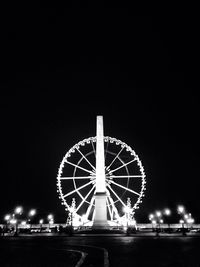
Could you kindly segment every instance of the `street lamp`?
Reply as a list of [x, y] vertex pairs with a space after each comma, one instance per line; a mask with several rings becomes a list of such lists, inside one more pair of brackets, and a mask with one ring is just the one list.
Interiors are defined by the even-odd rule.
[[13, 220], [16, 222], [12, 224], [15, 224], [15, 234], [13, 235], [18, 235], [18, 219], [14, 216], [17, 215], [21, 215], [23, 211], [23, 210], [22, 206], [17, 206], [14, 211], [13, 218]]
[[10, 223], [15, 225], [17, 222], [17, 220], [16, 219], [12, 219], [11, 218]]
[[180, 219], [179, 222], [182, 226], [183, 229], [184, 227], [184, 220], [182, 219]]
[[29, 215], [29, 219], [28, 220], [30, 224], [30, 230], [32, 228], [32, 224], [31, 221], [32, 223], [32, 218], [36, 213], [36, 209], [31, 209], [28, 214]]
[[4, 216], [4, 220], [8, 223], [11, 217], [11, 216], [12, 215], [8, 214]]
[[151, 221], [154, 217], [154, 215], [152, 214], [149, 215], [149, 220]]
[[156, 224], [152, 222], [155, 222], [154, 217], [154, 215], [152, 214], [149, 215], [149, 220], [151, 221], [152, 229], [153, 232], [154, 224]]
[[73, 214], [74, 210], [73, 207], [70, 207], [68, 208], [70, 220], [70, 224], [73, 228]]
[[189, 214], [186, 220], [187, 223], [189, 227], [188, 228], [192, 229], [192, 225], [194, 222], [194, 220], [191, 216], [191, 214]]
[[42, 219], [39, 220], [40, 228], [40, 232], [42, 232], [42, 227], [44, 220]]
[[50, 213], [47, 217], [49, 221], [53, 219], [53, 215], [51, 214]]
[[20, 206], [19, 206], [15, 208], [15, 214], [17, 214], [21, 215], [23, 211], [23, 208]]
[[31, 209], [29, 212], [29, 216], [31, 217], [35, 215], [36, 213], [36, 209]]
[[179, 214], [183, 214], [185, 211], [185, 210], [184, 206], [180, 205], [177, 207], [177, 210]]
[[156, 215], [158, 218], [161, 217], [162, 213], [160, 211], [156, 211]]
[[[171, 210], [169, 208], [165, 208], [163, 214], [168, 217], [171, 215]], [[170, 228], [170, 224], [168, 219], [166, 220], [168, 224], [168, 228]]]
[[54, 222], [54, 218], [52, 214], [50, 214], [47, 216], [49, 223], [49, 231], [50, 229], [50, 224], [51, 226]]
[[193, 224], [194, 223], [194, 219], [192, 218], [188, 218], [187, 221], [188, 224]]
[[126, 218], [126, 225], [128, 228], [130, 221], [130, 215], [132, 210], [129, 206], [125, 206], [124, 209], [125, 214]]
[[165, 210], [164, 208], [164, 214], [168, 216], [172, 213], [171, 212], [170, 209], [166, 208]]
[[156, 211], [156, 217], [158, 218], [158, 222], [159, 230], [160, 232], [160, 222], [162, 214], [161, 211]]

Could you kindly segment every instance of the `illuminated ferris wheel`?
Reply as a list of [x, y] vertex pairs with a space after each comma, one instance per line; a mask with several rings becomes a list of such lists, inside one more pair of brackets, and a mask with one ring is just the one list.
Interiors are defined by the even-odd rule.
[[[104, 136], [103, 139], [104, 144], [105, 170], [106, 205], [108, 221], [110, 225], [122, 224], [122, 221], [128, 208], [129, 215], [134, 217], [135, 210], [139, 208], [139, 205], [142, 201], [146, 187], [146, 181], [144, 169], [141, 161], [138, 156], [132, 148], [123, 142], [115, 138]], [[76, 144], [67, 152], [63, 158], [58, 171], [57, 180], [57, 192], [59, 193], [59, 197], [66, 210], [70, 211], [72, 206], [71, 204], [75, 199], [76, 203], [73, 206], [76, 217], [79, 222], [86, 225], [92, 225], [94, 220], [95, 212], [96, 176], [96, 161], [97, 137], [91, 137], [81, 141]], [[129, 200], [128, 206], [127, 204], [127, 200]]]

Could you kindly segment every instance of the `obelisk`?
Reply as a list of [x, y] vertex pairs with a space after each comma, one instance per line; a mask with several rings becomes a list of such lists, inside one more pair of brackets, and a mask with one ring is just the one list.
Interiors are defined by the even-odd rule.
[[105, 171], [104, 140], [103, 118], [103, 116], [97, 116], [96, 127], [96, 193], [94, 197], [95, 197], [95, 206], [93, 228], [98, 229], [105, 228], [108, 226], [107, 217], [107, 212], [106, 201], [107, 197], [106, 192], [106, 186]]

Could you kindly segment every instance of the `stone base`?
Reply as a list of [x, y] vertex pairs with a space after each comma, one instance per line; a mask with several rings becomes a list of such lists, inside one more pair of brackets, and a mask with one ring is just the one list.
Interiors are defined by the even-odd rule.
[[96, 221], [97, 222], [93, 223], [92, 229], [109, 229], [110, 227], [108, 223], [107, 222], [106, 220], [105, 222], [99, 221], [100, 222]]
[[109, 227], [109, 225], [107, 219], [107, 212], [106, 201], [107, 197], [106, 193], [96, 193], [95, 198], [95, 214], [92, 228], [95, 229], [105, 229]]

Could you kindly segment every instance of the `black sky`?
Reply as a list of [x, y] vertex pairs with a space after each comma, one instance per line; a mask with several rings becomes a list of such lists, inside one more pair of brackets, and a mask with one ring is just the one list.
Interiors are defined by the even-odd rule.
[[70, 8], [61, 10], [39, 8], [25, 12], [7, 12], [2, 21], [1, 48], [0, 110], [1, 118], [1, 175], [0, 214], [1, 218], [19, 203], [28, 209], [35, 206], [42, 215], [52, 211], [60, 221], [64, 213], [56, 192], [56, 177], [59, 164], [66, 151], [79, 141], [87, 137], [95, 135], [95, 117], [100, 114], [104, 115], [105, 134], [120, 139], [128, 144], [137, 152], [143, 163], [147, 176], [147, 187], [146, 196], [136, 216], [139, 221], [146, 221], [149, 212], [168, 206], [175, 211], [177, 204], [183, 204], [194, 216], [200, 222], [199, 193], [199, 89], [198, 75], [199, 49], [197, 20], [195, 16], [168, 15], [134, 16], [132, 8], [104, 8], [98, 11], [85, 8]]

